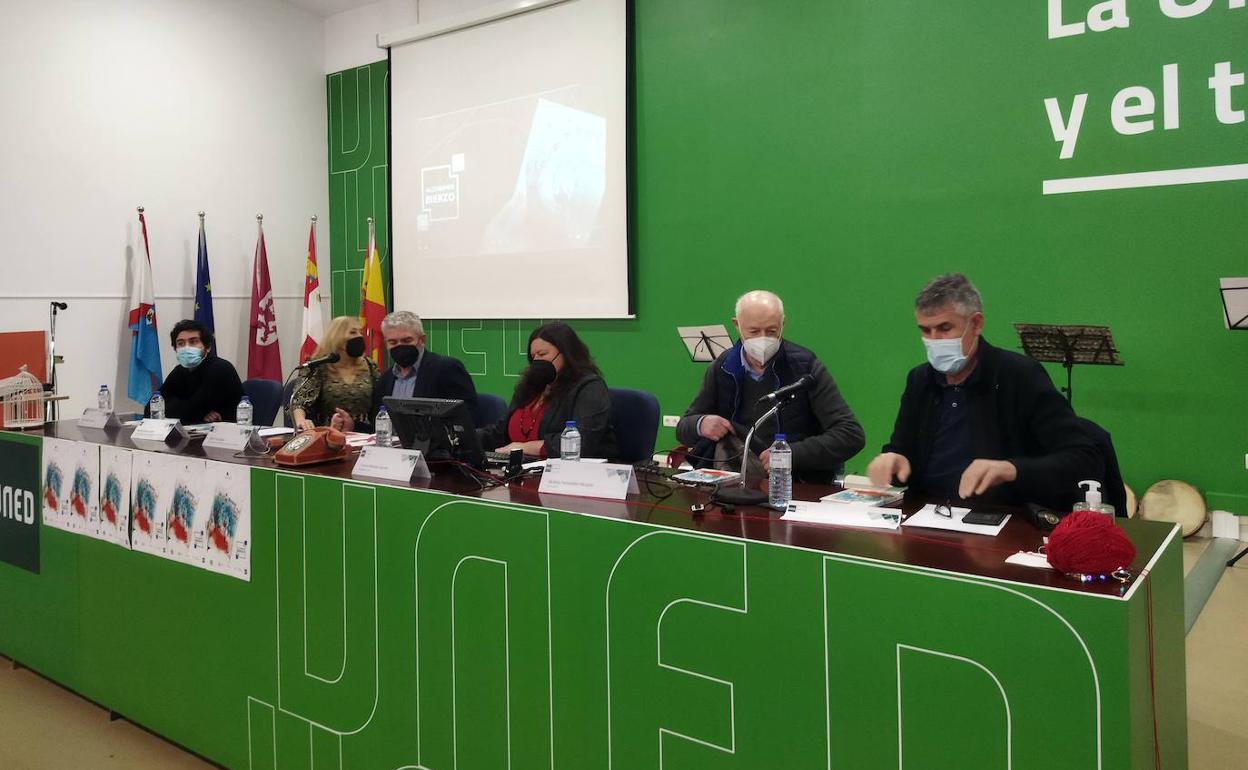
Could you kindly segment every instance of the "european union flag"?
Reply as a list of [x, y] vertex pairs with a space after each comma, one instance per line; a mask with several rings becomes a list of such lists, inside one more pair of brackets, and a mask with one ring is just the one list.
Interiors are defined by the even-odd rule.
[[193, 320], [202, 324], [211, 332], [215, 333], [214, 317], [212, 304], [211, 285], [203, 214], [201, 214], [199, 231], [196, 282], [196, 290]]

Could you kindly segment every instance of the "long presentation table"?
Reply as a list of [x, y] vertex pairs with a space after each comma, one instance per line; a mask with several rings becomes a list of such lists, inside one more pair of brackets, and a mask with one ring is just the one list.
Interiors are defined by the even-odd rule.
[[[791, 523], [762, 508], [692, 514], [704, 491], [643, 482], [641, 496], [622, 502], [541, 494], [534, 479], [484, 491], [460, 474], [440, 474], [418, 489], [352, 480], [348, 462], [289, 472], [263, 458], [251, 468], [252, 571], [249, 583], [46, 526], [39, 533], [39, 574], [0, 561], [0, 652], [141, 725], [228, 768], [259, 770], [693, 769], [1046, 768], [1185, 768], [1187, 763], [1181, 545], [1177, 527], [1134, 519], [1120, 524], [1139, 550], [1131, 583], [1082, 583], [1052, 571], [1005, 564], [1006, 555], [1038, 546], [1042, 534], [1016, 515], [997, 538], [911, 528], [883, 531]], [[129, 430], [110, 435], [62, 421], [33, 434], [0, 433], [0, 455], [37, 469], [42, 436], [130, 447]], [[815, 499], [827, 489], [797, 487], [796, 499]]]

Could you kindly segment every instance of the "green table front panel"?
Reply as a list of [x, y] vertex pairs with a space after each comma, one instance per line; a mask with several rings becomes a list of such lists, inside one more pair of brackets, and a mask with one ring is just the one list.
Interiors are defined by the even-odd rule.
[[248, 583], [45, 528], [42, 576], [0, 565], [2, 650], [155, 731], [230, 768], [429, 770], [686, 768], [1153, 768], [1153, 718], [1149, 685], [1148, 602], [1151, 598], [1162, 767], [1185, 767], [1181, 583], [1176, 542], [1152, 570], [1157, 588], [1126, 601], [1018, 586], [617, 520], [257, 469], [252, 479], [253, 579]]

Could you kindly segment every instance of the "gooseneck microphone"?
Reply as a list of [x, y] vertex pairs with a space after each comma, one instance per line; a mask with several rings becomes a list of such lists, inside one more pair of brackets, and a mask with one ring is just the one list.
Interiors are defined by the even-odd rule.
[[782, 387], [773, 392], [759, 398], [758, 403], [776, 403], [793, 398], [799, 393], [811, 387], [814, 383], [814, 379], [811, 375], [807, 374], [801, 377], [796, 381], [788, 385]]
[[300, 366], [311, 369], [321, 365], [337, 363], [340, 359], [340, 354], [332, 352], [322, 357], [310, 359]]

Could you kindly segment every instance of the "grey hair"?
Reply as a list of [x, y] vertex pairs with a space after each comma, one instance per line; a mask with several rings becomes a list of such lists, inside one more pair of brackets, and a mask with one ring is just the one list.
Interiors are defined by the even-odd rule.
[[409, 311], [404, 311], [400, 310], [389, 313], [381, 320], [381, 326], [382, 330], [400, 328], [411, 328], [419, 335], [424, 335], [424, 331], [422, 322], [419, 316]]
[[734, 312], [735, 317], [740, 317], [742, 310], [746, 305], [755, 303], [762, 304], [775, 305], [779, 310], [782, 320], [785, 315], [783, 302], [775, 293], [765, 290], [752, 290], [740, 296], [735, 303]]
[[952, 306], [960, 316], [967, 317], [976, 312], [982, 312], [981, 296], [976, 288], [963, 273], [948, 273], [936, 277], [927, 282], [917, 296], [915, 302], [916, 311], [924, 315], [930, 315]]

